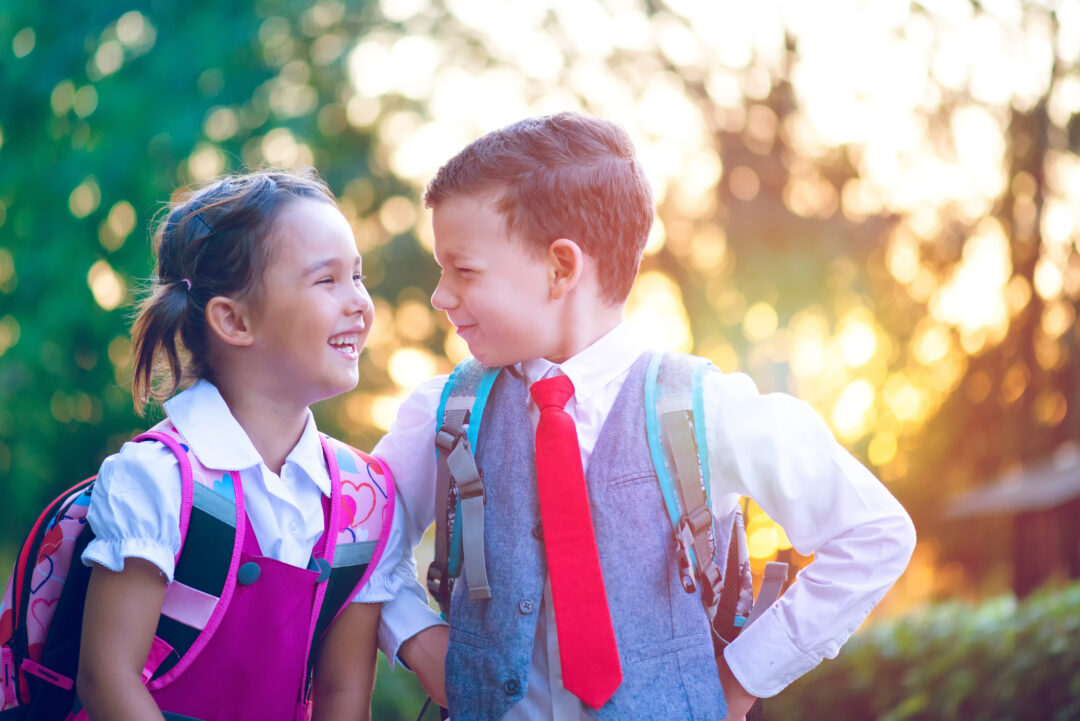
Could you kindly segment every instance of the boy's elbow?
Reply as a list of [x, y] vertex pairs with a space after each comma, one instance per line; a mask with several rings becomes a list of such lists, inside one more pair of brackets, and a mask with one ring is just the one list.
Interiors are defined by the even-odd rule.
[[897, 520], [896, 527], [890, 535], [894, 543], [894, 551], [893, 555], [901, 573], [906, 568], [914, 552], [917, 542], [916, 529], [912, 520], [905, 511]]

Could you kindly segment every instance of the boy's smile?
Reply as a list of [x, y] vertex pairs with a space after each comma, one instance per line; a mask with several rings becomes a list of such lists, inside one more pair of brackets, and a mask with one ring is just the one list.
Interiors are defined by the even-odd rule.
[[448, 198], [433, 210], [434, 255], [442, 270], [442, 276], [432, 296], [432, 305], [445, 313], [475, 357], [490, 368], [549, 355], [558, 336], [557, 308], [550, 291], [551, 268], [544, 258], [528, 250], [524, 240], [508, 233], [504, 219], [488, 197], [459, 196]]

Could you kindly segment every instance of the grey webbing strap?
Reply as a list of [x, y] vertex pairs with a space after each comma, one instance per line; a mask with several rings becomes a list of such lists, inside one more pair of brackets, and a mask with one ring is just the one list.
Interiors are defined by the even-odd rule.
[[436, 483], [435, 515], [436, 526], [434, 556], [428, 572], [427, 586], [429, 591], [439, 604], [444, 614], [448, 611], [452, 581], [449, 575], [449, 547], [453, 510], [450, 503], [457, 501], [451, 492], [452, 476], [447, 460], [458, 439], [463, 437], [465, 424], [468, 417], [468, 409], [454, 409], [445, 411], [442, 425], [436, 435], [435, 442], [439, 451], [437, 464]]
[[786, 563], [770, 562], [765, 565], [763, 578], [756, 601], [750, 614], [743, 626], [743, 630], [757, 620], [779, 597], [787, 578], [788, 567]]
[[694, 420], [691, 410], [673, 410], [661, 414], [663, 435], [667, 442], [675, 467], [684, 510], [676, 535], [679, 549], [681, 579], [686, 590], [694, 591], [694, 583], [689, 571], [689, 554], [685, 551], [692, 547], [694, 552], [694, 575], [702, 585], [702, 600], [711, 617], [714, 612], [722, 585], [722, 573], [715, 562], [713, 545], [709, 535], [712, 525], [712, 513], [709, 509], [694, 431]]
[[492, 598], [486, 572], [486, 561], [484, 551], [484, 508], [485, 498], [483, 482], [467, 439], [462, 435], [447, 458], [447, 466], [450, 474], [457, 486], [462, 510], [460, 522], [461, 526], [463, 563], [471, 598], [475, 600]]

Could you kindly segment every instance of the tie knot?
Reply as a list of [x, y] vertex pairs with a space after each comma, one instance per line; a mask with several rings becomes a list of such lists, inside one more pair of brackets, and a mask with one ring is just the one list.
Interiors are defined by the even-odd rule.
[[574, 393], [574, 385], [567, 375], [558, 375], [535, 382], [530, 389], [530, 393], [541, 411], [553, 407], [561, 410]]

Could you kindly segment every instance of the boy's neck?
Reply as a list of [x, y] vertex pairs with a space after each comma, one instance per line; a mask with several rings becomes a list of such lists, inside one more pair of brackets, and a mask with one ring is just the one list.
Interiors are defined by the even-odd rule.
[[568, 307], [560, 320], [561, 333], [558, 346], [543, 358], [553, 363], [561, 364], [584, 350], [618, 326], [624, 319], [624, 304], [592, 306], [584, 312], [582, 308]]

